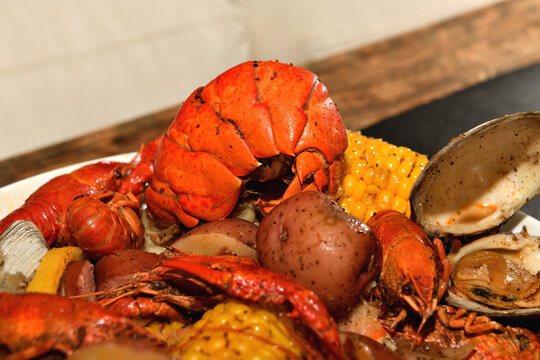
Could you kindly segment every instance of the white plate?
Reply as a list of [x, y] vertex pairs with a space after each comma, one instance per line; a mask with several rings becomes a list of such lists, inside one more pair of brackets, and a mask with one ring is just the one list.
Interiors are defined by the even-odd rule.
[[[129, 162], [135, 156], [135, 152], [117, 155], [75, 164], [47, 172], [33, 176], [5, 186], [0, 189], [0, 219], [4, 217], [12, 211], [22, 205], [27, 198], [40, 186], [49, 180], [55, 177], [72, 171], [83, 165], [94, 162], [105, 160], [114, 161]], [[521, 212], [519, 212], [505, 224], [502, 231], [519, 232], [525, 225], [530, 234], [540, 236], [540, 221]]]

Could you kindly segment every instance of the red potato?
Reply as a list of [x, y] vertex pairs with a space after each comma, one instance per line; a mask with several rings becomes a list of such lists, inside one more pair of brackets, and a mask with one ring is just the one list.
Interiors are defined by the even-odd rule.
[[95, 281], [97, 291], [103, 291], [108, 290], [133, 279], [136, 273], [149, 270], [156, 266], [161, 261], [167, 258], [165, 255], [152, 253], [141, 250], [128, 249], [118, 251], [113, 254], [105, 256], [98, 261], [95, 266]]
[[223, 254], [231, 254], [250, 257], [257, 259], [257, 253], [255, 249], [256, 240], [257, 226], [248, 221], [236, 218], [229, 218], [221, 220], [206, 223], [196, 227], [182, 236], [171, 245], [172, 247], [183, 251], [195, 253], [208, 256], [215, 256]]
[[[94, 265], [87, 259], [83, 260], [70, 262], [66, 267], [60, 285], [59, 293], [68, 297], [92, 293], [96, 291], [94, 271]], [[91, 296], [84, 299], [90, 301], [94, 301], [95, 297]]]
[[366, 284], [379, 274], [382, 251], [379, 242], [367, 226], [357, 218], [348, 214], [328, 196], [319, 192], [303, 192], [288, 199], [277, 206], [262, 220], [257, 233], [257, 249], [261, 265], [294, 278], [318, 295], [334, 316], [342, 315], [345, 310], [357, 303]]

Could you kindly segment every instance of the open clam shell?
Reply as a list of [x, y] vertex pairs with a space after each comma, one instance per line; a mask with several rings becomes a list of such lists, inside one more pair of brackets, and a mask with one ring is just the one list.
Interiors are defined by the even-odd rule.
[[482, 124], [470, 130], [451, 141], [432, 158], [418, 178], [411, 192], [411, 217], [432, 237], [449, 235], [456, 236], [480, 234], [498, 227], [513, 215], [528, 201], [540, 191], [540, 112], [524, 112], [505, 116]]
[[453, 266], [453, 270], [451, 275], [452, 285], [445, 300], [448, 304], [487, 315], [499, 317], [540, 316], [540, 237], [531, 235], [524, 229], [521, 233], [498, 233], [475, 240], [448, 255], [448, 259]]
[[40, 231], [32, 222], [19, 220], [10, 225], [0, 236], [0, 291], [19, 292], [24, 291], [29, 280], [32, 278], [40, 264], [43, 257], [48, 250], [48, 246], [46, 241]]

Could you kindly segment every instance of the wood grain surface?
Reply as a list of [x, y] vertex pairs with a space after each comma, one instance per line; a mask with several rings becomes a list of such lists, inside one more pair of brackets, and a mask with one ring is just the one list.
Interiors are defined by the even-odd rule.
[[[361, 129], [403, 112], [503, 74], [540, 62], [540, 0], [513, 0], [503, 2], [430, 26], [367, 46], [349, 51], [323, 60], [307, 64], [297, 64], [317, 73], [339, 108], [346, 126], [352, 129]], [[142, 142], [149, 141], [165, 131], [179, 108], [180, 104], [170, 108], [65, 142], [0, 161], [0, 186], [46, 171], [70, 164], [115, 154], [136, 151]]]
[[318, 75], [329, 90], [330, 95], [337, 104], [347, 127], [353, 129], [361, 129], [385, 119], [481, 82], [540, 61], [540, 0], [519, 0], [504, 2], [384, 41], [305, 66]]

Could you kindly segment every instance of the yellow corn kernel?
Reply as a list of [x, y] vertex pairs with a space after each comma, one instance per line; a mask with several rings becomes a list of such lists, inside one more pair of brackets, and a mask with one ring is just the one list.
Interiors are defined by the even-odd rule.
[[394, 210], [398, 211], [404, 214], [407, 208], [407, 199], [406, 201], [403, 197], [396, 195], [393, 199], [392, 204], [390, 208]]
[[367, 209], [365, 203], [360, 201], [355, 201], [348, 212], [353, 215], [359, 219], [363, 219], [365, 215]]
[[348, 209], [349, 209], [353, 206], [354, 202], [354, 199], [350, 196], [346, 196], [348, 197], [344, 197], [340, 198], [339, 203], [340, 206], [348, 212], [349, 212]]
[[400, 161], [398, 157], [394, 154], [391, 154], [385, 158], [385, 163], [384, 165], [387, 170], [391, 172], [392, 172], [399, 167]]
[[427, 156], [421, 154], [417, 157], [416, 164], [417, 166], [423, 168], [427, 165], [428, 161], [428, 160]]
[[367, 186], [367, 184], [365, 181], [361, 180], [359, 180], [356, 184], [355, 188], [354, 188], [352, 196], [355, 200], [360, 201], [362, 200], [365, 194]]
[[351, 174], [347, 174], [344, 178], [342, 182], [343, 194], [345, 196], [351, 196], [357, 183], [357, 179]]
[[395, 146], [386, 142], [382, 142], [380, 146], [379, 151], [378, 153], [383, 157], [385, 157], [391, 153], [395, 147]]
[[391, 208], [394, 197], [394, 194], [390, 191], [386, 189], [382, 189], [377, 195], [376, 200], [376, 206], [378, 210], [389, 209]]
[[354, 174], [358, 177], [362, 176], [366, 167], [367, 163], [366, 159], [361, 158], [363, 159], [354, 159], [351, 163], [350, 170], [351, 174]]
[[383, 189], [387, 186], [389, 178], [389, 172], [384, 170], [385, 169], [377, 169], [375, 175], [373, 184], [377, 186], [379, 189]]
[[409, 178], [403, 178], [396, 194], [404, 198], [408, 199], [410, 194], [410, 192], [415, 181], [415, 179]]
[[411, 178], [415, 180], [417, 179], [421, 172], [422, 172], [423, 168], [418, 166], [415, 166], [411, 172], [409, 176]]
[[375, 184], [371, 184], [366, 187], [366, 193], [373, 196], [374, 195], [376, 195], [380, 190]]
[[345, 210], [362, 220], [367, 221], [376, 211], [391, 208], [410, 216], [409, 196], [412, 186], [428, 162], [427, 157], [403, 146], [396, 146], [382, 140], [363, 136], [360, 132], [348, 131], [349, 146], [344, 155], [346, 172], [341, 187], [343, 191], [342, 197], [337, 201]]
[[375, 179], [375, 168], [373, 167], [368, 167], [364, 172], [362, 176], [362, 178], [365, 182], [365, 183], [369, 185], [373, 183]]
[[386, 188], [393, 193], [396, 194], [399, 188], [400, 181], [399, 177], [395, 174], [391, 174], [390, 173], [389, 178]]
[[396, 169], [396, 174], [400, 177], [408, 177], [413, 167], [414, 163], [406, 158], [400, 163], [400, 164], [397, 170]]
[[373, 206], [369, 206], [366, 211], [364, 218], [364, 222], [366, 222], [376, 213], [377, 209]]

